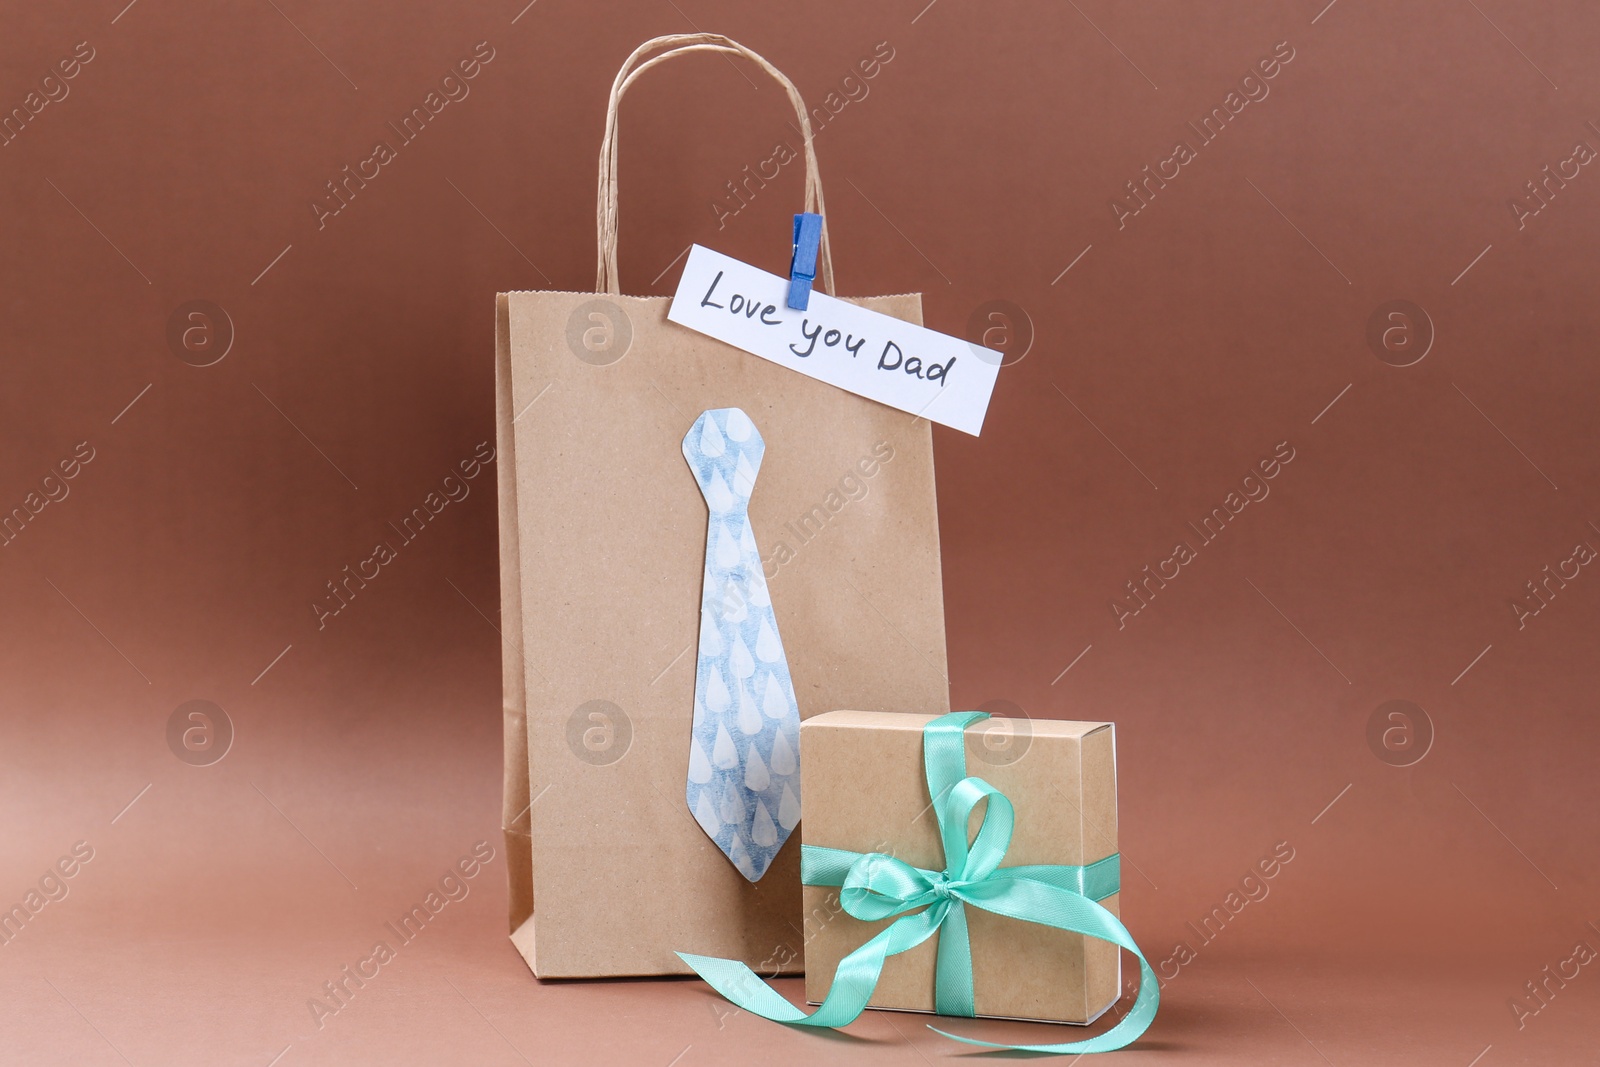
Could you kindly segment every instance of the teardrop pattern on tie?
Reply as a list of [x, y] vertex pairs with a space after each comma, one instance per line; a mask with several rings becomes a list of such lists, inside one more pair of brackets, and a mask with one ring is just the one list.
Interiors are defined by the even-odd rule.
[[765, 682], [763, 696], [763, 712], [769, 719], [780, 720], [786, 716], [790, 705], [787, 693], [775, 674], [767, 674]]
[[737, 724], [743, 735], [750, 736], [760, 733], [764, 726], [761, 714], [745, 683], [739, 682], [739, 690]]
[[714, 459], [722, 456], [725, 451], [725, 441], [713, 418], [705, 418], [702, 422], [700, 441], [700, 452], [704, 457]]
[[756, 844], [768, 847], [776, 844], [778, 838], [777, 829], [764, 803], [758, 801], [751, 829], [751, 837]]
[[787, 777], [794, 774], [798, 767], [798, 763], [794, 751], [781, 728], [776, 734], [773, 744], [770, 757], [770, 767], [772, 772], [778, 775]]
[[747, 788], [754, 793], [763, 793], [767, 791], [771, 781], [767, 766], [761, 757], [753, 742], [747, 750], [745, 762], [745, 774], [744, 781]]
[[740, 581], [730, 579], [722, 584], [720, 594], [716, 602], [716, 613], [721, 622], [727, 624], [743, 624], [749, 617], [749, 600]]
[[712, 806], [709, 793], [702, 790], [694, 810], [695, 818], [707, 834], [715, 838], [720, 831], [721, 823]]
[[762, 662], [771, 664], [780, 662], [784, 660], [784, 652], [775, 629], [767, 620], [763, 618], [759, 629], [755, 649], [755, 654]]
[[731, 705], [731, 696], [723, 678], [721, 668], [712, 668], [706, 681], [704, 697], [704, 705], [708, 711], [719, 715], [727, 710]]
[[734, 510], [736, 503], [735, 497], [721, 473], [717, 470], [705, 487], [704, 495], [709, 508], [716, 514], [725, 514]]
[[734, 568], [741, 562], [742, 553], [738, 535], [725, 523], [721, 523], [719, 529], [715, 549], [715, 561], [718, 567], [728, 571]]
[[750, 678], [754, 673], [756, 668], [754, 660], [742, 637], [735, 635], [730, 653], [729, 664], [734, 677], [741, 679]]
[[754, 425], [745, 413], [739, 408], [726, 409], [725, 424], [728, 438], [736, 442], [742, 443], [749, 440], [754, 432]]
[[702, 785], [710, 782], [713, 775], [712, 766], [698, 740], [691, 739], [691, 749], [688, 770], [688, 777], [691, 782]]
[[792, 830], [800, 821], [801, 809], [799, 800], [795, 793], [786, 785], [783, 790], [779, 808], [779, 821], [785, 830]]
[[751, 881], [758, 880], [764, 869], [758, 871], [739, 834], [734, 832], [727, 854], [738, 871]]
[[743, 498], [747, 499], [751, 496], [756, 476], [756, 470], [742, 452], [732, 475], [732, 490]]
[[702, 625], [699, 640], [699, 647], [698, 652], [700, 657], [714, 659], [722, 655], [723, 650], [719, 627]]
[[735, 826], [740, 826], [745, 824], [748, 818], [748, 813], [741, 793], [734, 788], [732, 783], [725, 783], [718, 814], [724, 823]]
[[732, 769], [738, 765], [738, 757], [732, 739], [725, 726], [719, 726], [717, 732], [712, 755], [712, 761], [716, 767], [725, 770]]

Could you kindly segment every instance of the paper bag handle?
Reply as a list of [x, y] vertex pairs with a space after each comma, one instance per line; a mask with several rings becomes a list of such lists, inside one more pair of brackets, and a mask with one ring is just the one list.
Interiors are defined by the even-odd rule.
[[648, 69], [678, 55], [702, 51], [741, 55], [753, 61], [782, 85], [795, 110], [804, 144], [806, 175], [804, 210], [823, 215], [824, 222], [819, 251], [820, 278], [825, 292], [834, 293], [833, 271], [822, 189], [807, 108], [794, 84], [762, 56], [724, 35], [705, 33], [665, 35], [645, 42], [632, 53], [618, 71], [611, 90], [599, 163], [597, 201], [598, 265], [596, 291], [620, 296], [617, 244], [618, 240], [618, 191], [617, 116], [620, 100], [634, 80]]

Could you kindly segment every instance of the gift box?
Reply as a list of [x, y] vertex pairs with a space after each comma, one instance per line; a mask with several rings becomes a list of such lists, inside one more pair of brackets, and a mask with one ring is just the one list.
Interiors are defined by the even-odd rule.
[[[801, 725], [803, 881], [829, 880], [837, 884], [803, 887], [806, 997], [813, 1004], [825, 1000], [840, 962], [905, 913], [898, 911], [870, 923], [845, 912], [838, 887], [849, 867], [866, 854], [882, 853], [921, 871], [924, 883], [959, 877], [959, 859], [948, 856], [932, 791], [952, 784], [934, 782], [933, 754], [924, 755], [924, 729], [937, 716], [844, 710], [815, 715]], [[1118, 913], [1115, 732], [1111, 723], [1038, 720], [994, 720], [975, 715], [962, 732], [966, 774], [985, 781], [1004, 798], [986, 797], [991, 811], [1007, 799], [1015, 815], [1009, 844], [989, 884], [998, 885], [1009, 869], [1051, 864], [1112, 914]], [[885, 961], [868, 1007], [1086, 1024], [1115, 1004], [1120, 992], [1120, 954], [1116, 943], [969, 905], [962, 910], [970, 947], [970, 1003], [962, 1010], [936, 1002], [936, 973], [942, 952], [958, 951], [948, 919], [936, 934]], [[982, 806], [963, 828], [976, 833]]]

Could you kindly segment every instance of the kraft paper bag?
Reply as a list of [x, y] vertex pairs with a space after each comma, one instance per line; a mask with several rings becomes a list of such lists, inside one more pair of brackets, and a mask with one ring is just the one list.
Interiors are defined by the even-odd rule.
[[[930, 423], [795, 373], [666, 320], [670, 298], [622, 296], [617, 277], [617, 104], [632, 80], [656, 63], [695, 51], [723, 52], [751, 59], [786, 88], [805, 140], [806, 211], [824, 212], [807, 111], [793, 85], [761, 57], [723, 36], [694, 34], [657, 38], [635, 50], [613, 83], [601, 156], [598, 217], [600, 264], [596, 293], [510, 292], [497, 297], [496, 385], [505, 711], [504, 829], [509, 863], [511, 939], [539, 978], [689, 974], [674, 948], [739, 959], [763, 974], [800, 973], [804, 954], [798, 834], [794, 832], [762, 879], [749, 883], [698, 826], [684, 802], [708, 513], [680, 447], [685, 434], [703, 410], [739, 406], [753, 419], [767, 446], [749, 510], [802, 717], [842, 707], [925, 712], [949, 707]], [[861, 305], [920, 324], [919, 294], [860, 299]], [[819, 256], [822, 288], [833, 291], [826, 231]]]

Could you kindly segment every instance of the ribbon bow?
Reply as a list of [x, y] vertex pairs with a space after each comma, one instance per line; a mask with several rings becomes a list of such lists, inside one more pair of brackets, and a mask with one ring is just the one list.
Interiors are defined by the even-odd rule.
[[[977, 1040], [928, 1027], [946, 1037], [985, 1048], [1068, 1054], [1113, 1051], [1133, 1042], [1147, 1029], [1158, 1009], [1159, 987], [1155, 975], [1124, 925], [1097, 901], [1118, 892], [1120, 881], [1118, 854], [1087, 865], [1000, 866], [1010, 842], [1015, 815], [1011, 801], [988, 782], [966, 775], [963, 733], [968, 724], [988, 717], [980, 711], [940, 715], [924, 728], [924, 767], [946, 861], [944, 871], [923, 870], [884, 853], [860, 853], [808, 845], [802, 847], [802, 882], [811, 886], [838, 886], [844, 911], [863, 922], [901, 916], [839, 963], [830, 992], [810, 1016], [787, 1001], [739, 961], [677, 953], [682, 959], [727, 1000], [769, 1020], [805, 1026], [839, 1027], [854, 1021], [869, 1002], [888, 957], [904, 952], [939, 934], [935, 979], [935, 1011], [942, 1015], [970, 1017], [975, 1014], [966, 906], [1107, 941], [1133, 952], [1140, 962], [1141, 981], [1134, 1005], [1112, 1029], [1087, 1040], [1047, 1045], [1008, 1045]], [[984, 801], [983, 821], [970, 845], [967, 838], [968, 817]]]

